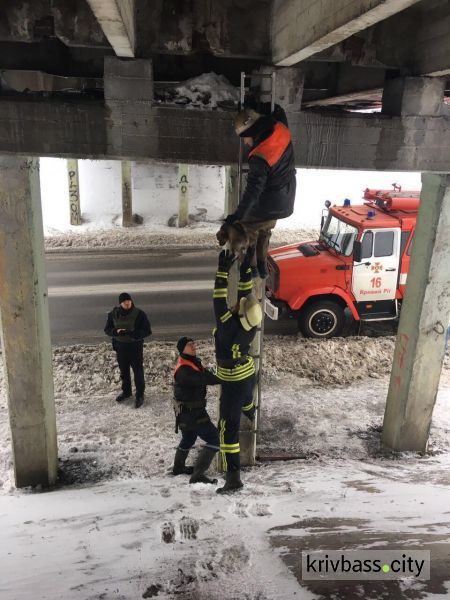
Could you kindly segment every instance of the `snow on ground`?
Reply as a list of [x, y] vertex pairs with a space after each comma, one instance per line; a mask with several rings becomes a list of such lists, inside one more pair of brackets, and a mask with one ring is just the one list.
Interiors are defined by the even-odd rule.
[[[400, 599], [445, 598], [450, 594], [450, 577], [444, 559], [449, 546], [450, 386], [450, 363], [447, 357], [434, 416], [429, 455], [422, 457], [412, 453], [392, 454], [381, 451], [380, 434], [394, 338], [349, 338], [325, 342], [281, 337], [267, 339], [258, 455], [264, 461], [254, 468], [243, 470], [244, 490], [234, 497], [217, 497], [213, 486], [189, 485], [186, 478], [168, 475], [177, 441], [171, 403], [171, 373], [176, 356], [173, 343], [151, 342], [145, 346], [146, 404], [137, 411], [131, 401], [118, 405], [114, 400], [120, 384], [111, 345], [65, 347], [54, 349], [54, 370], [61, 480], [55, 492], [16, 491], [11, 484], [10, 440], [3, 379], [0, 379], [0, 477], [4, 494], [0, 496], [0, 519], [3, 543], [0, 552], [0, 598], [10, 600], [177, 598], [206, 600], [345, 599], [381, 598]], [[324, 585], [301, 581], [300, 558], [302, 548], [332, 548], [339, 547], [431, 547], [436, 556], [432, 582], [370, 583]], [[214, 359], [211, 341], [199, 341], [199, 353], [207, 365]], [[217, 388], [210, 388], [210, 416], [217, 418]], [[278, 454], [302, 458], [285, 462], [263, 462]]]
[[[149, 229], [137, 226], [129, 230], [118, 229], [114, 230], [96, 230], [95, 232], [71, 233], [61, 233], [45, 238], [45, 250], [67, 248], [85, 249], [102, 248], [121, 248], [125, 249], [136, 248], [147, 248], [162, 247], [166, 248], [181, 247], [198, 247], [215, 249], [219, 248], [215, 235], [222, 223], [218, 221], [212, 224], [204, 224], [200, 223], [183, 229], [175, 229], [162, 226]], [[274, 229], [271, 241], [272, 245], [279, 245], [303, 241], [317, 238], [317, 231], [310, 229], [292, 230]]]

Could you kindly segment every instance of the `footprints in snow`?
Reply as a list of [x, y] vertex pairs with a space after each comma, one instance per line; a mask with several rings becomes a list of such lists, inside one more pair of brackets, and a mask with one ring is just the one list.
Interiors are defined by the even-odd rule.
[[[199, 529], [199, 524], [197, 520], [189, 517], [182, 517], [179, 523], [179, 532], [181, 539], [192, 540], [197, 539], [197, 533]], [[164, 543], [173, 543], [176, 539], [176, 532], [174, 524], [170, 521], [162, 524], [161, 529], [161, 538]]]
[[231, 508], [231, 512], [235, 514], [238, 518], [247, 518], [250, 516], [263, 517], [273, 515], [268, 504], [259, 503], [257, 502], [253, 503], [249, 503], [245, 501], [237, 501]]

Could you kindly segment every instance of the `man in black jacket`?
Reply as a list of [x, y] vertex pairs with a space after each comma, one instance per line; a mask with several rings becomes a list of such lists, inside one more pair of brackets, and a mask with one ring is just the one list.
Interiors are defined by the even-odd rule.
[[121, 402], [131, 397], [132, 393], [130, 371], [130, 366], [133, 371], [136, 391], [135, 408], [142, 406], [144, 398], [145, 383], [143, 365], [143, 340], [152, 333], [150, 323], [145, 312], [135, 307], [131, 296], [127, 293], [121, 293], [119, 297], [119, 306], [115, 307], [108, 315], [104, 330], [107, 335], [112, 337], [112, 345], [116, 353], [122, 381], [122, 392], [117, 396], [116, 401]]
[[[208, 478], [205, 474], [219, 448], [219, 437], [217, 428], [212, 422], [206, 410], [206, 403], [207, 385], [216, 385], [221, 382], [214, 374], [204, 368], [201, 361], [196, 355], [196, 348], [194, 340], [188, 337], [181, 337], [177, 344], [179, 355], [174, 373], [174, 401], [176, 416], [176, 431], [181, 430], [182, 438], [176, 451], [172, 475], [191, 474], [190, 483], [208, 483], [215, 484], [218, 480]], [[190, 450], [199, 436], [206, 444], [200, 452], [193, 468], [185, 466], [186, 459]]]
[[259, 274], [262, 279], [267, 276], [266, 258], [272, 231], [278, 219], [286, 218], [293, 213], [296, 189], [296, 181], [294, 152], [285, 112], [280, 106], [276, 105], [274, 113], [263, 115], [250, 108], [246, 108], [238, 113], [234, 120], [234, 127], [237, 135], [241, 137], [246, 145], [250, 147], [248, 158], [249, 169], [246, 187], [235, 213], [227, 216], [225, 223], [227, 224], [239, 221], [247, 231], [251, 246], [256, 246], [256, 256], [252, 263], [252, 275]]

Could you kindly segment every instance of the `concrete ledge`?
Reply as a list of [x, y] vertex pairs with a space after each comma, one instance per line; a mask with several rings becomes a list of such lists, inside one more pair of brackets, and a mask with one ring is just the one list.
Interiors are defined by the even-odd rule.
[[[26, 100], [0, 100], [0, 154], [16, 153], [28, 155], [107, 159], [154, 160], [195, 164], [232, 164], [237, 160], [238, 144], [231, 125], [232, 115], [226, 112], [193, 110], [155, 106], [150, 102], [110, 101], [106, 107], [102, 101], [78, 102], [55, 100], [30, 99]], [[331, 115], [312, 112], [291, 114], [290, 121], [298, 167], [377, 170], [403, 170], [448, 172], [450, 165], [450, 117], [394, 117], [383, 115]]]

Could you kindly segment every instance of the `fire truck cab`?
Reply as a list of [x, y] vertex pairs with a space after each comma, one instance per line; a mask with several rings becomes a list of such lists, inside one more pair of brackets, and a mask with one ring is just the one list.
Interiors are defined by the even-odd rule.
[[344, 309], [348, 308], [356, 321], [376, 321], [397, 319], [405, 290], [420, 198], [420, 192], [402, 192], [400, 186], [394, 185], [393, 191], [365, 189], [363, 204], [353, 205], [346, 199], [342, 206], [332, 206], [328, 201], [322, 219], [320, 235], [317, 240], [284, 246], [270, 251], [268, 259], [269, 275], [267, 282], [267, 297], [283, 312], [298, 319], [300, 331], [307, 337], [328, 338], [339, 335], [342, 331], [345, 320]]

